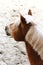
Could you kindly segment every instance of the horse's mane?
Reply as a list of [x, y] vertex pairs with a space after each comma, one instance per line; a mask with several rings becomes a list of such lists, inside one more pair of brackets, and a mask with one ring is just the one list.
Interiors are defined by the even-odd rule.
[[31, 27], [27, 33], [25, 37], [25, 39], [28, 43], [29, 41], [29, 43], [38, 54], [38, 56], [39, 54], [41, 58], [43, 61], [43, 29], [38, 25], [35, 25], [31, 26]]

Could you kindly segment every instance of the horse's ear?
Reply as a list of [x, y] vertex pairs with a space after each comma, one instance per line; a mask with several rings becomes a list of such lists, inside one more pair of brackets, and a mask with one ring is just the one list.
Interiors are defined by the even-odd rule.
[[21, 15], [20, 16], [21, 23], [26, 24], [26, 22], [25, 18]]
[[30, 9], [29, 8], [28, 15], [32, 15], [32, 13]]

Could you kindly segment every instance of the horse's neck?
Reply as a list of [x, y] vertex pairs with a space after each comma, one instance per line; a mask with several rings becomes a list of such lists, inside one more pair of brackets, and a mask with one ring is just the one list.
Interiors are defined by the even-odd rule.
[[29, 60], [30, 60], [30, 65], [43, 65], [43, 61], [40, 59], [40, 55], [39, 57], [38, 55], [32, 48], [29, 44], [29, 42], [28, 44], [25, 40], [26, 48], [27, 52]]
[[38, 54], [39, 56], [40, 54], [40, 57], [43, 61], [43, 28], [41, 26], [37, 25], [35, 26], [31, 26], [30, 30], [28, 31], [25, 37], [25, 39], [28, 43], [29, 41], [29, 43], [32, 47]]

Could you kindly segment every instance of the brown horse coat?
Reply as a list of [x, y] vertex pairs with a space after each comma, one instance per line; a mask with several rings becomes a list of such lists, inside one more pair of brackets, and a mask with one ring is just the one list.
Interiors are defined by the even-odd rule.
[[[23, 17], [22, 15], [20, 15], [21, 23], [19, 24], [19, 26], [16, 27], [15, 29], [14, 24], [10, 24], [9, 26], [5, 27], [6, 33], [7, 33], [7, 35], [11, 35], [16, 41], [24, 41], [26, 46], [27, 54], [28, 54], [28, 57], [30, 61], [30, 65], [43, 65], [43, 60], [42, 59], [43, 59], [43, 52], [42, 52], [43, 44], [41, 42], [43, 42], [43, 36], [41, 34], [39, 34], [39, 32], [37, 31], [37, 28], [38, 28], [36, 24], [36, 27], [35, 27], [35, 24], [33, 24], [32, 20], [31, 22], [29, 21], [29, 23], [28, 24], [26, 23], [26, 18]], [[28, 13], [31, 16], [32, 14], [30, 9]], [[40, 52], [39, 49], [40, 48], [41, 51], [41, 54], [38, 53]], [[38, 42], [37, 39], [39, 39]], [[42, 48], [39, 47], [41, 46]], [[34, 48], [34, 46], [36, 47]], [[36, 50], [38, 51], [36, 52]], [[36, 43], [37, 42], [37, 44]], [[39, 46], [39, 45], [41, 45]], [[31, 23], [32, 22], [32, 23]], [[43, 32], [42, 32], [43, 33]], [[37, 33], [38, 33], [38, 34]], [[29, 36], [28, 36], [29, 35]], [[34, 45], [35, 44], [35, 45]], [[38, 44], [38, 45], [37, 45]], [[35, 45], [36, 45], [36, 46]], [[33, 49], [34, 48], [34, 49]], [[39, 54], [39, 55], [38, 54]], [[41, 58], [40, 58], [41, 57]]]

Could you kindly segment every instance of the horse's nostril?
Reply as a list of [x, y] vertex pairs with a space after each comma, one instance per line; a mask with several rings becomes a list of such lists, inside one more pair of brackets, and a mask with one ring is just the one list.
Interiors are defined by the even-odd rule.
[[6, 25], [5, 30], [7, 35], [10, 36], [9, 30], [7, 26]]
[[5, 31], [9, 30], [8, 29], [7, 25], [5, 28]]

